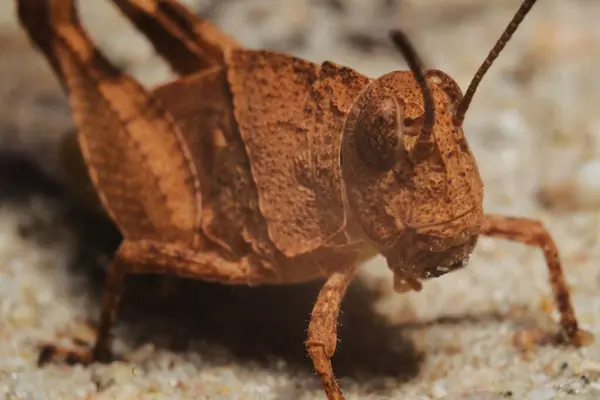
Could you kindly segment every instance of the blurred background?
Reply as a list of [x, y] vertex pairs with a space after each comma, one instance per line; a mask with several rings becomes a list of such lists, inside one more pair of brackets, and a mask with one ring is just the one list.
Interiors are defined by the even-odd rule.
[[[0, 397], [10, 399], [160, 399], [164, 398], [259, 399], [306, 399], [324, 398], [303, 347], [308, 318], [319, 284], [249, 289], [182, 281], [163, 296], [156, 278], [131, 278], [116, 331], [115, 349], [124, 359], [108, 366], [36, 368], [37, 346], [44, 341], [68, 341], [72, 336], [94, 337], [84, 323], [96, 320], [104, 268], [119, 240], [118, 232], [100, 216], [90, 214], [64, 189], [57, 166], [57, 144], [73, 126], [66, 98], [42, 56], [34, 50], [16, 22], [13, 0], [0, 3]], [[344, 305], [334, 366], [349, 399], [459, 399], [462, 392], [483, 398], [572, 399], [600, 397], [600, 347], [597, 343], [580, 350], [537, 345], [523, 333], [557, 329], [544, 261], [539, 250], [512, 243], [483, 238], [468, 268], [427, 283], [422, 292], [399, 296], [391, 293], [391, 275], [379, 257], [364, 266]], [[600, 3], [589, 0], [546, 0], [537, 4], [484, 79], [465, 120], [464, 130], [478, 161], [485, 185], [485, 211], [542, 219], [559, 246], [578, 315], [585, 330], [599, 333], [598, 260], [600, 225], [600, 27], [596, 24]], [[393, 28], [407, 32], [427, 66], [443, 70], [455, 78], [463, 90], [519, 6], [519, 0], [188, 0], [183, 2], [248, 47], [283, 51], [316, 62], [331, 60], [373, 77], [407, 66], [388, 40], [387, 31]], [[79, 1], [83, 24], [111, 60], [150, 87], [170, 79], [172, 73], [147, 43], [107, 0]]]

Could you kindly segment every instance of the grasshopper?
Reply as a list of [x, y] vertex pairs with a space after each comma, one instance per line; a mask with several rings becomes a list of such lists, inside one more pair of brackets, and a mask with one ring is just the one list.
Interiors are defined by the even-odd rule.
[[[17, 0], [19, 19], [32, 42], [43, 53], [69, 97], [77, 131], [70, 145], [79, 151], [94, 198], [119, 229], [124, 238], [108, 268], [97, 337], [93, 348], [74, 350], [46, 347], [45, 356], [66, 353], [68, 362], [110, 361], [110, 332], [115, 320], [125, 274], [164, 274], [234, 285], [272, 285], [325, 279], [311, 314], [306, 347], [328, 399], [344, 399], [331, 365], [337, 342], [337, 319], [342, 299], [359, 263], [380, 253], [389, 263], [395, 292], [420, 291], [424, 281], [464, 267], [481, 234], [539, 247], [545, 256], [560, 318], [560, 339], [578, 347], [584, 344], [584, 334], [578, 326], [555, 243], [541, 221], [483, 213], [483, 182], [461, 126], [481, 79], [536, 1], [525, 0], [463, 94], [458, 84], [442, 70], [425, 69], [405, 34], [395, 30], [389, 35], [410, 68], [406, 71], [394, 71], [374, 79], [332, 62], [315, 63], [273, 51], [247, 49], [173, 0], [112, 0], [144, 35], [179, 77], [150, 91], [114, 65], [100, 52], [79, 22], [74, 0]], [[81, 176], [68, 167], [78, 184]]]

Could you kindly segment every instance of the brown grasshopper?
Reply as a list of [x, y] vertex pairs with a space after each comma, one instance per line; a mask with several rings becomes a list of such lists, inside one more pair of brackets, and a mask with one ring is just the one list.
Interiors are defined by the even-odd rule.
[[71, 362], [107, 361], [110, 357], [110, 330], [114, 323], [125, 274], [165, 274], [237, 285], [268, 285], [326, 279], [314, 306], [308, 331], [307, 349], [329, 399], [343, 399], [330, 362], [335, 350], [337, 318], [343, 296], [360, 262], [382, 253], [393, 273], [395, 292], [419, 291], [424, 280], [464, 267], [480, 235], [499, 237], [538, 247], [544, 252], [560, 317], [560, 339], [580, 347], [586, 337], [579, 329], [561, 267], [557, 247], [544, 226], [537, 220], [482, 214], [483, 185], [475, 159], [463, 134], [462, 123], [479, 82], [536, 1], [525, 0], [462, 96], [458, 83], [440, 70], [425, 70], [405, 35], [395, 30], [390, 36], [407, 61], [411, 71], [394, 71], [373, 80], [351, 69], [327, 61], [319, 65], [272, 51], [246, 49], [173, 0], [112, 0], [144, 34], [180, 77], [148, 92], [137, 81], [112, 65], [93, 43], [80, 24], [73, 0], [17, 0], [19, 18], [32, 41], [45, 55], [69, 97], [77, 129], [76, 140], [96, 198], [125, 237], [108, 268], [97, 339], [92, 351], [63, 350]]

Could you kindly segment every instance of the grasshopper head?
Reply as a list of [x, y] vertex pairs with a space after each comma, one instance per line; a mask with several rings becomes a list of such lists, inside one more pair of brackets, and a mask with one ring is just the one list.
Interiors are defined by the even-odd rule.
[[461, 125], [456, 123], [456, 109], [462, 98], [462, 93], [453, 79], [439, 70], [420, 71], [418, 60], [413, 53], [414, 66], [408, 71], [391, 72], [372, 82], [361, 94], [349, 111], [344, 127], [341, 158], [346, 193], [352, 214], [366, 235], [386, 258], [395, 276], [395, 290], [400, 291], [421, 289], [420, 280], [439, 276], [465, 265], [476, 243], [482, 220], [483, 185], [475, 159], [463, 134]]
[[483, 184], [474, 158], [463, 134], [462, 123], [478, 86], [486, 73], [535, 3], [535, 0], [525, 0], [474, 76], [464, 95], [451, 77], [438, 70], [423, 71], [422, 64], [411, 44], [402, 32], [392, 30], [391, 37], [410, 67], [410, 72], [392, 72], [372, 82], [361, 94], [348, 113], [343, 132], [341, 160], [346, 193], [353, 217], [366, 235], [386, 258], [394, 274], [395, 291], [421, 290], [420, 280], [442, 275], [465, 265], [476, 243], [483, 218]]

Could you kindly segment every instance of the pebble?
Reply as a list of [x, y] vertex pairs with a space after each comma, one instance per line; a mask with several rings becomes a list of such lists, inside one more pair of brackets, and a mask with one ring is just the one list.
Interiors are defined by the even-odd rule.
[[526, 398], [529, 400], [552, 400], [556, 398], [556, 390], [555, 390], [551, 388], [539, 388], [533, 390], [529, 392]]
[[27, 305], [18, 305], [13, 311], [11, 315], [11, 322], [18, 327], [30, 326], [36, 323], [38, 316], [36, 309]]
[[595, 210], [600, 208], [600, 178], [600, 158], [594, 158], [590, 160], [582, 163], [578, 166], [571, 176], [568, 176], [563, 179], [547, 183], [542, 186], [538, 194], [539, 200], [546, 206], [553, 208], [579, 210]]
[[448, 393], [445, 387], [445, 382], [441, 380], [439, 380], [433, 383], [431, 393], [434, 399], [440, 399], [447, 395]]
[[596, 158], [582, 165], [577, 172], [575, 180], [576, 187], [574, 192], [577, 202], [581, 208], [596, 208], [600, 207], [600, 179], [597, 178], [600, 176], [600, 158]]
[[576, 369], [577, 373], [583, 373], [587, 375], [587, 377], [594, 380], [600, 378], [600, 362], [591, 360], [583, 360]]
[[478, 391], [476, 392], [466, 393], [452, 394], [445, 396], [440, 400], [505, 400], [507, 397], [492, 392]]

